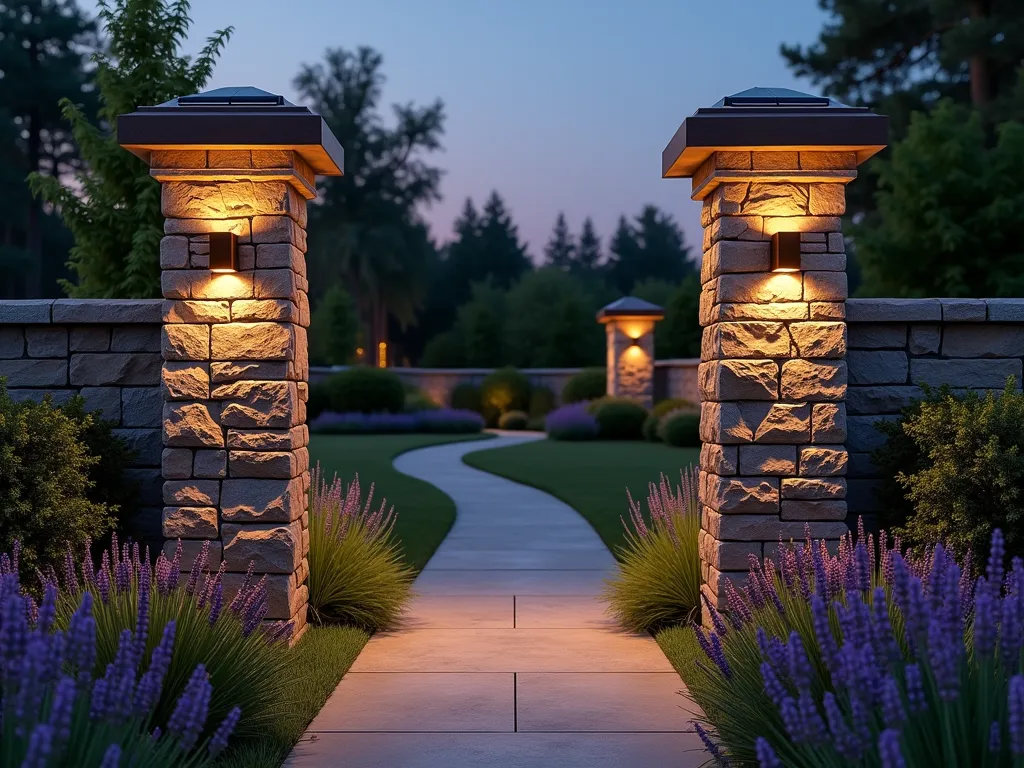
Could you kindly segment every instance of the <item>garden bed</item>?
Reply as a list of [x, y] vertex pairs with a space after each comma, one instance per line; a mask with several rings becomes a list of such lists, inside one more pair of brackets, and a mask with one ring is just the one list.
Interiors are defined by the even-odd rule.
[[488, 450], [484, 448], [466, 455], [463, 460], [468, 465], [548, 492], [571, 506], [590, 523], [613, 553], [624, 543], [623, 518], [628, 516], [627, 489], [638, 502], [646, 498], [648, 483], [657, 481], [661, 472], [678, 483], [679, 470], [698, 463], [699, 449], [672, 448], [658, 443], [623, 441], [562, 442], [544, 440]]

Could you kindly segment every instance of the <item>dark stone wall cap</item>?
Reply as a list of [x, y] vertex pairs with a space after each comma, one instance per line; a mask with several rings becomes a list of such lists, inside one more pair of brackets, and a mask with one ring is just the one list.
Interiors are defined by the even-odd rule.
[[600, 309], [597, 315], [597, 319], [603, 322], [622, 317], [647, 317], [657, 320], [664, 317], [664, 308], [636, 297], [623, 297]]

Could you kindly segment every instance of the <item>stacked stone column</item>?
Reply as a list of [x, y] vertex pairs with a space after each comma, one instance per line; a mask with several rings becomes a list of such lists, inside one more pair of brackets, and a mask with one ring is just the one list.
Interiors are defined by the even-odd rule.
[[[305, 404], [308, 394], [307, 328], [309, 323], [305, 261], [306, 199], [314, 196], [314, 174], [296, 153], [276, 150], [153, 151], [152, 174], [162, 182], [162, 207], [166, 220], [160, 251], [164, 302], [163, 351], [163, 532], [168, 553], [183, 540], [186, 570], [205, 542], [210, 541], [212, 569], [224, 561], [226, 593], [234, 593], [252, 562], [257, 580], [266, 574], [269, 597], [268, 620], [292, 620], [297, 640], [306, 624], [309, 533], [308, 498], [310, 479]], [[239, 269], [236, 273], [216, 274], [209, 272], [209, 232], [230, 230], [238, 236]]]
[[614, 319], [606, 323], [607, 361], [607, 392], [611, 395], [631, 398], [649, 407], [653, 404], [654, 366], [654, 321], [649, 319], [629, 320]]
[[[745, 582], [749, 556], [773, 555], [779, 540], [803, 539], [807, 529], [812, 537], [834, 540], [846, 532], [846, 415], [844, 403], [847, 381], [845, 305], [847, 294], [846, 260], [839, 218], [845, 210], [845, 183], [855, 176], [856, 156], [851, 152], [715, 152], [694, 176], [694, 198], [703, 200], [704, 241], [700, 319], [703, 330], [700, 370], [701, 412], [700, 502], [703, 522], [699, 543], [704, 591], [712, 604], [724, 608], [723, 581]], [[781, 231], [801, 231], [801, 264], [798, 272], [771, 273], [771, 234]]]

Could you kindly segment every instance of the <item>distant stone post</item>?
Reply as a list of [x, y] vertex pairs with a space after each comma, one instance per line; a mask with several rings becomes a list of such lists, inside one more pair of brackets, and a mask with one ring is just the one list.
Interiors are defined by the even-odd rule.
[[845, 211], [845, 184], [856, 178], [856, 166], [883, 148], [887, 139], [887, 117], [786, 89], [755, 88], [726, 98], [686, 119], [663, 153], [663, 177], [692, 179], [692, 199], [702, 201], [703, 251], [699, 320], [704, 329], [699, 374], [701, 394], [701, 436], [700, 479], [702, 588], [712, 605], [724, 607], [724, 580], [745, 581], [749, 557], [773, 554], [779, 540], [803, 539], [807, 527], [812, 537], [834, 540], [847, 531], [845, 398], [847, 382], [845, 305], [847, 295], [846, 256], [839, 218]]
[[654, 325], [665, 316], [661, 307], [634, 297], [624, 297], [602, 308], [597, 315], [598, 321], [605, 325], [607, 349], [607, 394], [634, 399], [649, 408], [653, 403], [654, 369], [655, 356], [654, 343]]
[[161, 182], [165, 234], [160, 246], [163, 298], [163, 529], [168, 553], [182, 538], [187, 569], [206, 540], [211, 544], [211, 567], [226, 564], [225, 591], [237, 590], [251, 561], [257, 578], [267, 575], [269, 619], [294, 621], [296, 640], [306, 626], [309, 531], [308, 494], [310, 483], [305, 404], [308, 396], [307, 328], [310, 320], [305, 263], [307, 200], [315, 198], [315, 175], [341, 175], [343, 150], [320, 117], [277, 96], [254, 88], [224, 88], [140, 109], [117, 119], [120, 144], [149, 163], [152, 176]]

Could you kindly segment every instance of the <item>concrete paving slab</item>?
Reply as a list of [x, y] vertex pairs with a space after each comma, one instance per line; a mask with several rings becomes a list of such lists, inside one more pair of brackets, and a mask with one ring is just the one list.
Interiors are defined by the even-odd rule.
[[592, 733], [552, 734], [527, 733], [499, 734], [309, 734], [300, 741], [286, 765], [291, 768], [485, 768], [697, 768], [704, 765], [709, 757], [695, 733], [596, 734]]
[[358, 673], [348, 672], [309, 727], [310, 732], [345, 732], [362, 731], [385, 732], [512, 732], [515, 727], [515, 701], [514, 678], [513, 674], [419, 673]]
[[602, 551], [590, 549], [566, 550], [527, 550], [512, 547], [505, 549], [501, 548], [489, 549], [461, 549], [449, 548], [442, 560], [444, 570], [605, 570], [608, 565], [608, 555], [607, 550]]
[[510, 595], [481, 596], [477, 595], [419, 595], [412, 600], [402, 616], [400, 629], [427, 629], [514, 628], [514, 597]]
[[470, 629], [466, 630], [424, 629], [377, 634], [364, 649], [351, 668], [355, 672], [668, 672], [673, 669], [653, 638], [637, 636], [615, 631], [587, 629], [552, 630], [538, 629]]
[[614, 732], [649, 732], [693, 731], [691, 721], [695, 714], [682, 707], [697, 708], [691, 701], [678, 694], [683, 687], [679, 677], [675, 672], [653, 673], [521, 673], [517, 675], [516, 690], [518, 731], [567, 732], [591, 731]]
[[556, 629], [585, 628], [615, 630], [617, 625], [606, 613], [606, 604], [599, 596], [565, 595], [546, 596], [532, 595], [518, 595], [515, 600], [515, 627], [522, 629]]
[[479, 595], [530, 594], [550, 595], [555, 594], [600, 594], [605, 586], [605, 580], [613, 574], [612, 570], [534, 570], [526, 571], [445, 569], [439, 565], [424, 570], [414, 584], [415, 591], [420, 594], [475, 594]]

